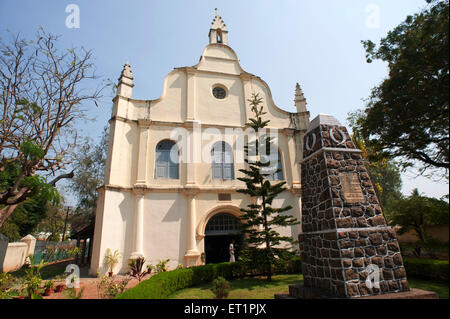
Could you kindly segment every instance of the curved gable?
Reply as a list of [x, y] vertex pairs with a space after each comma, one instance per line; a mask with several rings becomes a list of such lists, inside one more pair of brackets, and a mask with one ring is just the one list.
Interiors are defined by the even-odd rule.
[[225, 45], [221, 44], [210, 44], [204, 49], [199, 63], [193, 67], [198, 70], [212, 72], [216, 72], [228, 74], [238, 75], [245, 72], [240, 65], [236, 54], [231, 48]]

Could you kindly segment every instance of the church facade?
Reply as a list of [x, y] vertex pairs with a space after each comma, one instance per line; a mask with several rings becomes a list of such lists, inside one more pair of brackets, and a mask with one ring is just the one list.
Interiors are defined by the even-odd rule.
[[[302, 141], [309, 124], [309, 113], [306, 109], [306, 101], [298, 83], [295, 92], [296, 113], [285, 112], [274, 104], [269, 87], [262, 79], [243, 70], [235, 52], [228, 44], [228, 30], [221, 17], [216, 14], [209, 32], [209, 43], [205, 48], [199, 61], [195, 66], [176, 68], [165, 77], [162, 97], [155, 100], [138, 100], [132, 98], [134, 80], [130, 65], [125, 64], [118, 83], [117, 95], [113, 100], [113, 109], [110, 121], [110, 134], [104, 184], [99, 190], [90, 273], [105, 273], [104, 257], [107, 249], [118, 250], [122, 258], [114, 272], [127, 272], [129, 259], [141, 256], [154, 266], [158, 261], [169, 259], [168, 268], [174, 268], [181, 264], [185, 267], [213, 262], [228, 261], [228, 247], [232, 239], [236, 242], [236, 258], [238, 258], [242, 235], [239, 230], [240, 209], [251, 203], [251, 198], [236, 191], [246, 187], [238, 178], [245, 176], [238, 170], [246, 167], [239, 144], [237, 132], [245, 131], [247, 122], [252, 116], [249, 100], [255, 93], [262, 98], [265, 112], [264, 119], [270, 120], [269, 128], [277, 132], [277, 167], [282, 170], [270, 177], [274, 180], [285, 180], [287, 189], [274, 201], [274, 206], [292, 205], [292, 209], [287, 213], [301, 220], [301, 179]], [[277, 230], [282, 234], [296, 238], [301, 231], [301, 225]]]

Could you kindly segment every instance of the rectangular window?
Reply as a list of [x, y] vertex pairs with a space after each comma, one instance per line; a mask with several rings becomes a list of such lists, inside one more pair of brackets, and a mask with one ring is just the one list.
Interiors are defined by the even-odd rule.
[[219, 193], [218, 196], [218, 200], [221, 201], [231, 201], [231, 194], [229, 194]]

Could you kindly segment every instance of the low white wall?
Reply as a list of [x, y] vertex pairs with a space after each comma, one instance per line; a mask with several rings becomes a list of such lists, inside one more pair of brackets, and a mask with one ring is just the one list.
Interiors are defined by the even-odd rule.
[[4, 260], [1, 271], [5, 272], [9, 272], [14, 271], [20, 269], [23, 265], [27, 256], [28, 249], [28, 245], [25, 243], [9, 243], [6, 252]]
[[8, 243], [8, 239], [4, 236], [0, 236], [0, 272], [9, 272], [17, 270], [21, 268], [24, 264], [28, 255], [33, 253], [36, 241], [36, 239], [30, 235], [28, 235], [20, 240], [21, 242]]

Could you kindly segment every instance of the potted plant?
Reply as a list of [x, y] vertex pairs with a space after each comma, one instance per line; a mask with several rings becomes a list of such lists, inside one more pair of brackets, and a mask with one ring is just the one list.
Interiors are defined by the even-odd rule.
[[118, 264], [120, 256], [119, 252], [116, 249], [113, 253], [109, 247], [106, 251], [105, 259], [105, 263], [106, 265], [109, 269], [109, 276], [112, 278], [114, 266]]
[[46, 296], [50, 296], [53, 290], [54, 286], [54, 280], [49, 280], [45, 282], [44, 287], [44, 291], [43, 295]]
[[155, 266], [151, 264], [147, 264], [147, 270], [148, 274], [151, 274], [156, 268]]
[[54, 291], [56, 293], [62, 292], [65, 288], [65, 284], [59, 284], [55, 286]]
[[57, 293], [62, 292], [65, 288], [66, 287], [64, 281], [64, 279], [61, 275], [56, 277], [56, 283], [57, 283], [54, 288], [54, 292]]

